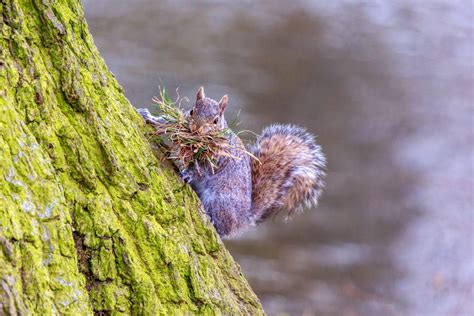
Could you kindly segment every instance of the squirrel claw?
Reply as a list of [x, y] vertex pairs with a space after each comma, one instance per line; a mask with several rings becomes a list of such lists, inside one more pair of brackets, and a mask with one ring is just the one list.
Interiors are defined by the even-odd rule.
[[179, 173], [179, 174], [182, 180], [186, 183], [190, 183], [192, 181], [192, 177], [187, 170], [184, 170]]

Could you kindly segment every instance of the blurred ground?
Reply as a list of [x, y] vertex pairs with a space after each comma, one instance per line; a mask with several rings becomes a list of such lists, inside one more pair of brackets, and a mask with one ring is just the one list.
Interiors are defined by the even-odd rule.
[[110, 68], [124, 87], [128, 97], [136, 107], [148, 106], [161, 84], [172, 90], [179, 86], [181, 95], [193, 97], [200, 84], [206, 86], [206, 94], [217, 99], [225, 93], [230, 95], [228, 119], [241, 110], [241, 129], [257, 130], [273, 122], [295, 123], [306, 127], [316, 134], [328, 157], [327, 189], [318, 208], [307, 212], [286, 224], [276, 220], [251, 231], [238, 239], [226, 242], [270, 315], [285, 313], [292, 315], [474, 315], [474, 309], [474, 126], [474, 6], [472, 1], [282, 1], [167, 1], [83, 0], [87, 17], [96, 42]]

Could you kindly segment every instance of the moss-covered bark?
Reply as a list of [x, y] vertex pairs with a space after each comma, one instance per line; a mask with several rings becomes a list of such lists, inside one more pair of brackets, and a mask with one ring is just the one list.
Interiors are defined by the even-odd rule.
[[259, 302], [199, 207], [197, 198], [187, 187], [183, 188], [172, 169], [163, 165], [153, 154], [145, 137], [145, 125], [124, 96], [121, 88], [100, 57], [88, 31], [79, 0], [0, 0], [0, 314], [71, 314], [114, 313], [151, 315], [193, 313], [216, 314], [262, 314]]

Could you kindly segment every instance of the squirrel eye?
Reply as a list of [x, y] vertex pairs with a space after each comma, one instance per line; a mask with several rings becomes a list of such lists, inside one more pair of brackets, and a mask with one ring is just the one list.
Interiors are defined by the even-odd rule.
[[193, 108], [189, 113], [190, 116], [194, 115], [193, 114]]
[[219, 117], [216, 117], [214, 120], [214, 124], [218, 124], [219, 120]]

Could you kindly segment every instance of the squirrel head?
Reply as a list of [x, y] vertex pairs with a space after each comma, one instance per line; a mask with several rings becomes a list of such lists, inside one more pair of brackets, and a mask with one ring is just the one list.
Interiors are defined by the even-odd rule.
[[204, 88], [200, 87], [197, 93], [195, 105], [188, 113], [190, 120], [190, 127], [192, 131], [197, 131], [202, 133], [206, 133], [227, 128], [227, 123], [224, 117], [224, 112], [228, 102], [228, 96], [224, 95], [219, 102], [205, 96]]

